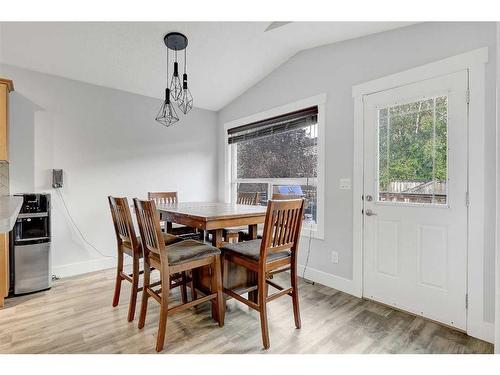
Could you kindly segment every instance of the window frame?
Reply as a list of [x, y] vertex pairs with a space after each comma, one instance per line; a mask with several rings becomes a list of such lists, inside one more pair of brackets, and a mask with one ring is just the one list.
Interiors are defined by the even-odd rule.
[[274, 184], [305, 184], [306, 178], [276, 178], [240, 179], [236, 178], [236, 164], [232, 161], [235, 160], [236, 147], [232, 147], [228, 143], [228, 129], [244, 125], [252, 122], [261, 121], [266, 119], [313, 106], [317, 106], [318, 110], [317, 124], [318, 126], [318, 153], [317, 178], [309, 178], [309, 184], [313, 182], [317, 189], [317, 212], [316, 216], [317, 220], [316, 224], [312, 225], [303, 224], [301, 235], [318, 239], [324, 240], [324, 215], [325, 207], [324, 202], [325, 188], [324, 184], [325, 180], [325, 130], [326, 118], [325, 114], [326, 100], [326, 94], [323, 93], [312, 97], [307, 98], [232, 121], [224, 124], [224, 185], [224, 201], [227, 203], [236, 201], [236, 187], [238, 183], [252, 182], [253, 183], [268, 183], [268, 189]]

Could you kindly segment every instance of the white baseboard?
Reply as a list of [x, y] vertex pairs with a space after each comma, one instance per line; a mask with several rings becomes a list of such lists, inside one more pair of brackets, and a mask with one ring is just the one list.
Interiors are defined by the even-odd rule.
[[473, 325], [475, 326], [468, 325], [467, 330], [468, 335], [488, 342], [494, 344], [495, 338], [495, 327], [494, 323], [487, 322], [483, 321], [483, 322]]
[[[60, 277], [67, 277], [74, 276], [87, 273], [106, 269], [115, 268], [117, 263], [117, 258], [105, 258], [103, 257], [80, 262], [61, 265], [52, 267], [52, 273]], [[127, 258], [124, 263], [127, 264]]]
[[[307, 267], [304, 276], [307, 279], [312, 281], [332, 288], [352, 295], [356, 297], [361, 298], [361, 296], [358, 292], [354, 281], [349, 279], [338, 276], [321, 271], [313, 268]], [[298, 272], [299, 276], [302, 276], [304, 269], [304, 265], [298, 265]]]

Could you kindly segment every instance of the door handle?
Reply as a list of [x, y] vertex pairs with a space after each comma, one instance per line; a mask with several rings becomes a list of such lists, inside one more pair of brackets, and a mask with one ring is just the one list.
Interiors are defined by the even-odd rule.
[[378, 215], [371, 210], [371, 209], [367, 209], [365, 212], [367, 216], [375, 216]]

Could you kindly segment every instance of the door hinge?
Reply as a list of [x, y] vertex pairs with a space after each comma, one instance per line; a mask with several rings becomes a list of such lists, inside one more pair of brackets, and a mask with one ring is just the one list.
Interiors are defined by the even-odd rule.
[[469, 193], [467, 190], [466, 195], [466, 199], [465, 197], [466, 202], [466, 206], [469, 207], [470, 201], [469, 197]]
[[466, 103], [469, 104], [470, 102], [470, 89], [467, 89], [466, 92]]
[[467, 310], [468, 307], [468, 294], [466, 294], [465, 297], [465, 306]]

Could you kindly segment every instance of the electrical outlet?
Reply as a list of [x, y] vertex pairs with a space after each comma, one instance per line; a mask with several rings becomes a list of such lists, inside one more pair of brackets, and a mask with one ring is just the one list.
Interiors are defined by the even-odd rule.
[[339, 256], [338, 252], [334, 251], [332, 251], [331, 256], [331, 262], [335, 264], [338, 264], [339, 262]]
[[349, 178], [341, 178], [339, 182], [339, 188], [343, 190], [350, 190], [352, 187], [351, 179]]

